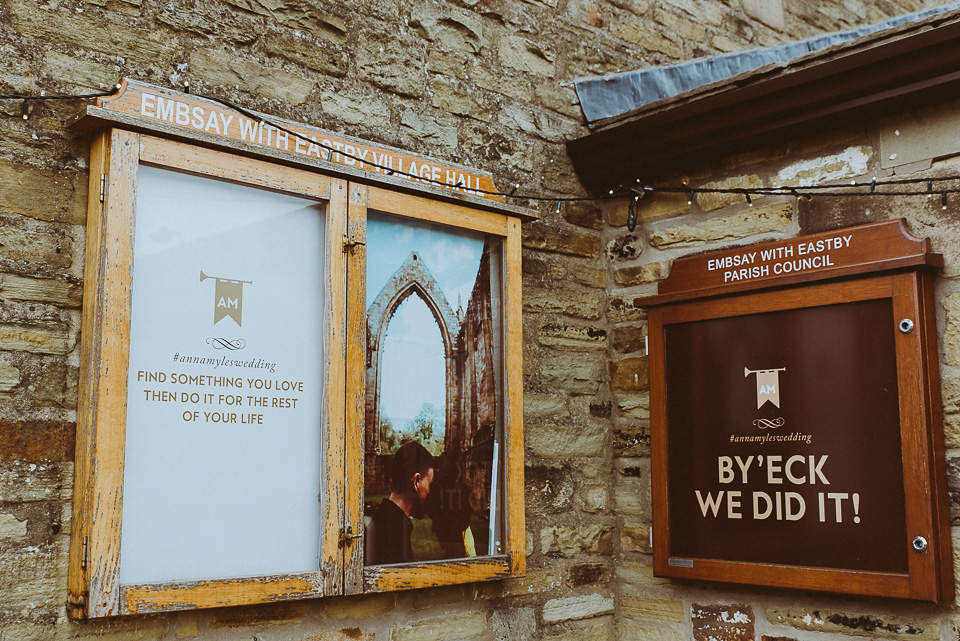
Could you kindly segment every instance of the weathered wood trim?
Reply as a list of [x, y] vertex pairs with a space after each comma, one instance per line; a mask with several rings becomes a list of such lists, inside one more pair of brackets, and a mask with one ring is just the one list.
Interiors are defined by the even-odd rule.
[[442, 202], [425, 197], [408, 195], [377, 187], [369, 187], [368, 206], [369, 210], [375, 210], [445, 225], [506, 237], [508, 216], [492, 212], [488, 212], [457, 204]]
[[507, 578], [511, 577], [511, 561], [507, 555], [477, 559], [467, 559], [454, 561], [417, 563], [397, 565], [367, 566], [364, 570], [364, 592], [378, 592], [433, 587]]
[[81, 521], [86, 521], [87, 559], [87, 617], [109, 616], [119, 614], [119, 586], [118, 581], [122, 511], [126, 406], [126, 388], [130, 321], [135, 198], [139, 135], [115, 129], [108, 133], [110, 147], [105, 171], [107, 188], [100, 217], [96, 213], [100, 208], [100, 184], [99, 177], [91, 188], [91, 201], [96, 198], [90, 218], [96, 217], [94, 229], [88, 230], [94, 244], [86, 265], [93, 273], [93, 281], [85, 286], [85, 299], [88, 295], [93, 323], [83, 328], [87, 345], [85, 395], [89, 394], [83, 418], [82, 439], [88, 449], [83, 453], [86, 478], [78, 479], [87, 486], [79, 490], [88, 497]]
[[163, 168], [177, 169], [190, 174], [230, 180], [273, 190], [328, 200], [331, 196], [331, 185], [336, 181], [327, 176], [307, 173], [302, 170], [235, 155], [226, 152], [174, 142], [166, 139], [142, 135], [140, 156], [141, 162]]
[[232, 579], [138, 585], [125, 585], [120, 588], [125, 612], [138, 614], [242, 605], [315, 597], [323, 595], [326, 578], [322, 573], [258, 577], [253, 579]]
[[88, 574], [84, 559], [85, 545], [90, 529], [92, 496], [95, 414], [99, 380], [96, 365], [99, 361], [100, 345], [97, 339], [101, 336], [100, 297], [98, 293], [102, 277], [102, 261], [89, 259], [100, 254], [103, 225], [103, 207], [99, 198], [101, 178], [106, 172], [109, 161], [111, 140], [110, 131], [103, 131], [96, 136], [91, 146], [90, 159], [85, 254], [88, 258], [84, 270], [84, 290], [82, 314], [82, 325], [85, 330], [82, 334], [79, 380], [78, 421], [75, 461], [75, 477], [72, 516], [72, 529], [69, 557], [67, 614], [77, 620], [86, 616]]
[[347, 229], [348, 182], [336, 179], [330, 188], [330, 199], [326, 210], [325, 269], [326, 273], [324, 298], [327, 302], [323, 328], [326, 355], [325, 398], [326, 404], [323, 431], [323, 468], [321, 476], [326, 486], [319, 488], [323, 518], [320, 546], [320, 569], [323, 576], [324, 594], [340, 594], [343, 588], [344, 556], [339, 547], [339, 532], [344, 520], [344, 508], [346, 492], [345, 445], [345, 410], [346, 394], [345, 365], [347, 260], [343, 244]]
[[504, 338], [504, 354], [503, 361], [505, 386], [504, 429], [504, 491], [506, 511], [504, 518], [506, 530], [506, 552], [510, 559], [510, 575], [521, 576], [525, 573], [526, 539], [524, 493], [524, 441], [523, 418], [523, 365], [522, 360], [523, 346], [521, 248], [521, 232], [519, 220], [512, 219], [507, 221], [507, 236], [504, 242], [503, 314]]
[[[346, 253], [348, 258], [346, 365], [346, 406], [344, 464], [346, 476], [344, 528], [350, 527], [354, 536], [363, 534], [365, 527], [363, 511], [364, 489], [365, 398], [366, 328], [366, 233], [368, 188], [364, 185], [350, 182], [349, 192], [347, 236], [352, 245]], [[355, 594], [363, 592], [364, 538], [346, 539], [344, 589], [346, 594]]]

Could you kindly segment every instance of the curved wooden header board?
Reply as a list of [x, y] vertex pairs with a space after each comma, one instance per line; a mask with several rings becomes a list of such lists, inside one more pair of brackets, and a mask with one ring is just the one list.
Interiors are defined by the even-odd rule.
[[892, 221], [678, 259], [658, 295], [637, 301], [649, 309], [652, 476], [654, 524], [654, 573], [661, 576], [937, 601], [952, 597], [953, 588], [933, 285], [934, 268], [942, 265], [942, 256], [931, 253], [929, 241], [910, 236], [903, 221]]
[[852, 276], [879, 271], [925, 266], [943, 268], [943, 256], [931, 252], [929, 239], [920, 239], [910, 233], [903, 218], [767, 243], [684, 257], [674, 261], [670, 275], [660, 283], [657, 296], [638, 298], [636, 304], [647, 307], [690, 299], [764, 288], [797, 284], [814, 280]]

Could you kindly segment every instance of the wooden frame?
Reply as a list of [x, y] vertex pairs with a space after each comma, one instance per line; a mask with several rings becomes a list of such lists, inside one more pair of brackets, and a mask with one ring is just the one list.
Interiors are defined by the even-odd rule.
[[[522, 410], [522, 327], [520, 254], [521, 250], [520, 221], [513, 217], [491, 212], [479, 212], [460, 205], [439, 202], [420, 197], [400, 195], [382, 188], [355, 186], [351, 198], [351, 216], [364, 217], [368, 210], [458, 228], [482, 232], [502, 239], [502, 286], [504, 346], [504, 495], [507, 499], [503, 512], [505, 535], [504, 555], [464, 559], [366, 567], [360, 576], [354, 576], [353, 592], [373, 592], [438, 586], [520, 576], [525, 572], [525, 532], [524, 525]], [[356, 310], [350, 319], [351, 335], [365, 339], [364, 290], [361, 286], [350, 289], [349, 309]], [[351, 523], [362, 523], [363, 484], [361, 475], [353, 475], [348, 486], [351, 509]], [[363, 345], [349, 350], [355, 360], [348, 362], [348, 371], [363, 372], [365, 351]], [[349, 404], [359, 413], [350, 420], [351, 424], [364, 425], [362, 397]], [[362, 261], [356, 260], [356, 269], [363, 269]], [[360, 564], [362, 568], [362, 554], [357, 553]], [[362, 442], [354, 446], [362, 449]]]
[[[456, 583], [523, 575], [525, 554], [523, 469], [520, 268], [520, 221], [514, 216], [353, 182], [312, 171], [119, 129], [107, 129], [97, 134], [92, 145], [88, 213], [82, 355], [73, 529], [70, 554], [68, 614], [78, 618], [225, 606]], [[137, 173], [140, 163], [301, 196], [326, 203], [325, 278], [327, 313], [322, 329], [327, 350], [323, 467], [327, 485], [320, 545], [321, 569], [312, 573], [138, 585], [119, 583], [129, 334]], [[440, 562], [363, 569], [363, 547], [355, 533], [363, 531], [363, 363], [365, 348], [364, 290], [366, 209], [492, 234], [503, 239], [504, 375], [504, 478], [507, 503], [503, 512], [506, 544], [503, 556], [451, 563]]]
[[[654, 517], [654, 573], [660, 576], [936, 601], [953, 598], [953, 582], [938, 366], [935, 311], [933, 307], [933, 270], [942, 259], [929, 251], [929, 243], [910, 236], [900, 220], [679, 260], [671, 282], [664, 283], [661, 295], [636, 301], [649, 307], [649, 343], [651, 382], [651, 429]], [[865, 301], [888, 301], [893, 311], [886, 332], [893, 344], [899, 413], [899, 440], [901, 451], [905, 531], [902, 542], [906, 571], [882, 571], [763, 561], [764, 552], [748, 560], [726, 558], [677, 555], [674, 545], [689, 546], [688, 539], [677, 538], [674, 529], [683, 509], [671, 501], [671, 444], [688, 426], [670, 423], [666, 335], [672, 326], [727, 319], [752, 318], [794, 310], [827, 309]], [[753, 272], [739, 288], [719, 283], [716, 265], [737, 265], [726, 257], [756, 252], [821, 240], [847, 233], [855, 246], [848, 253], [836, 250], [824, 266], [800, 275]], [[718, 415], [715, 431], [733, 430], [725, 415]], [[786, 538], [776, 541], [781, 550], [795, 543]], [[911, 319], [914, 326], [897, 328], [899, 319]], [[743, 513], [749, 510], [745, 496]], [[710, 508], [702, 508], [705, 520]]]

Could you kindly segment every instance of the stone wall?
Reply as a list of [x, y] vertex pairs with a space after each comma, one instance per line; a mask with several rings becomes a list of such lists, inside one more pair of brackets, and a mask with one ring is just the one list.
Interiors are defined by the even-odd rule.
[[[622, 233], [623, 208], [542, 204], [543, 221], [524, 227], [524, 343], [526, 396], [528, 576], [524, 579], [412, 592], [78, 623], [65, 619], [66, 575], [73, 473], [89, 136], [65, 128], [80, 101], [30, 102], [30, 119], [22, 120], [20, 101], [0, 101], [0, 637], [5, 641], [64, 639], [248, 639], [424, 641], [458, 638], [572, 640], [703, 638], [723, 632], [727, 638], [843, 638], [843, 633], [932, 638], [958, 636], [947, 609], [673, 583], [651, 578], [646, 551], [649, 520], [645, 359], [641, 354], [644, 315], [629, 302], [669, 268], [669, 259], [686, 251], [847, 222], [847, 213], [819, 200], [798, 211], [794, 202], [762, 202], [748, 216], [738, 204], [700, 202], [697, 211], [670, 197], [654, 200], [635, 239]], [[573, 195], [580, 192], [561, 143], [586, 133], [570, 82], [574, 77], [622, 71], [805, 37], [918, 9], [919, 0], [820, 3], [774, 0], [598, 0], [458, 1], [206, 0], [1, 0], [0, 5], [0, 93], [80, 93], [110, 87], [120, 76], [229, 99], [245, 107], [489, 170], [502, 188], [515, 184], [542, 195]], [[940, 287], [945, 342], [945, 399], [956, 409], [960, 301], [953, 294], [956, 245], [938, 210], [869, 203], [873, 218], [908, 213], [917, 233], [930, 233], [951, 264]], [[796, 158], [863, 148], [877, 158], [876, 140], [865, 132], [751, 159], [744, 157], [695, 179], [764, 179]], [[957, 412], [948, 414], [951, 447], [957, 447]]]
[[[960, 224], [960, 203], [951, 195], [944, 210], [939, 196], [800, 198], [781, 196], [754, 197], [752, 208], [740, 194], [699, 194], [690, 205], [686, 194], [660, 195], [640, 201], [638, 230], [631, 234], [626, 229], [627, 203], [612, 203], [605, 211], [604, 241], [610, 250], [611, 296], [623, 304], [609, 308], [612, 409], [617, 443], [630, 444], [615, 451], [614, 468], [620, 470], [639, 469], [644, 480], [648, 466], [649, 399], [646, 381], [618, 378], [615, 372], [645, 372], [643, 316], [628, 305], [636, 296], [656, 293], [656, 282], [668, 274], [672, 260], [682, 255], [903, 217], [914, 235], [931, 238], [934, 251], [944, 254], [945, 264], [935, 287], [952, 523], [960, 525], [960, 412]], [[838, 597], [746, 587], [723, 587], [669, 581], [652, 577], [648, 535], [649, 512], [633, 514], [618, 503], [614, 510], [624, 523], [614, 549], [619, 550], [618, 566], [621, 639], [694, 639], [835, 640], [856, 637], [899, 639], [955, 639], [960, 633], [960, 620], [956, 613], [960, 598], [938, 606], [878, 599]], [[872, 179], [929, 178], [957, 175], [960, 164], [960, 142], [952, 133], [960, 123], [960, 102], [814, 136], [689, 168], [685, 175], [661, 177], [657, 184], [687, 184], [693, 188], [753, 188], [764, 186], [868, 182]], [[960, 548], [960, 528], [952, 528], [954, 555]]]

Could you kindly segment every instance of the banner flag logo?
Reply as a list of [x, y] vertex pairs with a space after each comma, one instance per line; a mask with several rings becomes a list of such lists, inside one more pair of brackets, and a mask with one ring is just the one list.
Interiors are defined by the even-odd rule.
[[226, 317], [230, 317], [238, 326], [242, 326], [242, 306], [243, 284], [252, 284], [252, 281], [245, 281], [208, 276], [201, 269], [200, 276], [201, 282], [209, 278], [216, 279], [214, 314], [214, 325]]
[[757, 408], [759, 409], [762, 405], [768, 401], [778, 408], [780, 407], [779, 382], [779, 372], [786, 370], [784, 368], [761, 370], [751, 370], [745, 367], [744, 372], [745, 378], [751, 374], [756, 374], [757, 394]]

